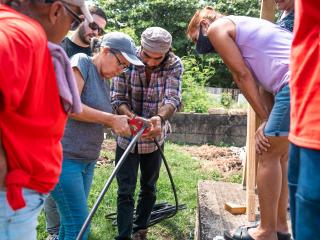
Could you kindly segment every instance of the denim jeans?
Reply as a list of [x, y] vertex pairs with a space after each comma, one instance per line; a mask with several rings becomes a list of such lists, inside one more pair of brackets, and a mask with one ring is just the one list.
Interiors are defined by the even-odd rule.
[[9, 205], [6, 198], [6, 192], [0, 190], [0, 240], [36, 240], [37, 233], [36, 228], [38, 224], [38, 217], [43, 206], [46, 195], [34, 191], [29, 189], [23, 189], [23, 195], [26, 203], [25, 207], [14, 212]]
[[[131, 239], [131, 234], [141, 229], [145, 229], [147, 228], [152, 210], [156, 201], [156, 183], [158, 179], [162, 160], [159, 150], [148, 154], [138, 154], [136, 149], [135, 153], [130, 153], [117, 174], [118, 191], [117, 206], [117, 216], [118, 234], [117, 240]], [[136, 212], [136, 219], [133, 219], [134, 207], [134, 197], [139, 165], [141, 173], [140, 178], [140, 190]], [[116, 165], [124, 151], [124, 150], [117, 146], [116, 151]]]
[[319, 235], [320, 223], [320, 150], [314, 150], [301, 147], [291, 144], [290, 147], [288, 178], [290, 194], [290, 209], [292, 224], [293, 235], [295, 240], [320, 239]]
[[290, 93], [289, 84], [286, 84], [275, 96], [275, 101], [271, 112], [269, 116], [269, 118], [265, 127], [264, 132], [266, 136], [288, 136], [290, 125]]
[[[96, 161], [86, 162], [77, 160], [63, 159], [62, 170], [59, 181], [55, 188], [51, 193], [52, 196], [58, 207], [60, 218], [59, 240], [75, 240], [88, 214], [87, 200], [92, 182], [94, 171]], [[89, 227], [83, 238], [83, 240], [87, 239], [89, 231]]]
[[49, 234], [54, 235], [58, 235], [59, 233], [60, 222], [60, 218], [57, 206], [51, 194], [50, 193], [47, 199], [46, 199], [44, 204], [44, 208], [46, 223], [46, 230]]

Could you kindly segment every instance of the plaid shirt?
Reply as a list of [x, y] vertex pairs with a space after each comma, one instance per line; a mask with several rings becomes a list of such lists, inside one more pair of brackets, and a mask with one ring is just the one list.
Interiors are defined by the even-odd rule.
[[[111, 90], [111, 103], [116, 113], [120, 104], [127, 104], [130, 110], [137, 115], [148, 119], [156, 115], [161, 107], [166, 104], [170, 104], [177, 110], [181, 103], [181, 91], [183, 67], [182, 63], [179, 57], [170, 52], [168, 58], [157, 68], [153, 70], [149, 84], [147, 82], [145, 70], [145, 66], [131, 66], [129, 70], [118, 76], [113, 78]], [[157, 150], [157, 148], [153, 141], [144, 139], [138, 141], [138, 154], [145, 154], [153, 152]], [[160, 145], [162, 144], [170, 131], [170, 125], [167, 120], [162, 130], [162, 134], [158, 139]], [[117, 143], [123, 150], [127, 147], [131, 139], [122, 137], [117, 137]], [[137, 55], [140, 56], [140, 50], [138, 50]]]

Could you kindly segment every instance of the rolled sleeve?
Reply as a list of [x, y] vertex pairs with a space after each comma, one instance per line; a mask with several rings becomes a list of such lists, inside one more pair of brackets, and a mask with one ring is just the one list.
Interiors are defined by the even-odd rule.
[[127, 104], [129, 107], [129, 100], [128, 89], [129, 85], [127, 80], [125, 74], [123, 74], [116, 77], [112, 78], [111, 92], [111, 104], [115, 112], [119, 112], [118, 111], [119, 106], [123, 104]]

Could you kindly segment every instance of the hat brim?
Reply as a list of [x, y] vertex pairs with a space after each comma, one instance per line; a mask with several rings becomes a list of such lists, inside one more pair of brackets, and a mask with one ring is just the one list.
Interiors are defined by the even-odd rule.
[[143, 62], [140, 60], [139, 59], [137, 56], [131, 54], [127, 54], [127, 53], [121, 51], [121, 53], [125, 59], [131, 63], [132, 64], [136, 66], [144, 66]]
[[80, 8], [82, 12], [82, 13], [89, 23], [92, 23], [93, 21], [92, 15], [91, 15], [89, 10], [86, 4], [84, 3]]

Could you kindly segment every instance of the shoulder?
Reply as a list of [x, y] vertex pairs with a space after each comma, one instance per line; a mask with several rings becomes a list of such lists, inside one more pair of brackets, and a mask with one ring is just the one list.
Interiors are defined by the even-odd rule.
[[232, 17], [231, 19], [228, 15], [228, 17], [223, 17], [216, 20], [212, 23], [211, 24], [208, 29], [207, 34], [211, 42], [215, 42], [219, 40], [223, 42], [225, 38], [229, 36], [233, 36], [233, 38], [235, 37], [237, 25], [237, 21], [236, 23]]
[[60, 45], [64, 48], [68, 46], [70, 41], [71, 40], [67, 37], [66, 37], [61, 41]]
[[[8, 56], [2, 60], [3, 67], [6, 63], [8, 67], [14, 64], [19, 64], [20, 68], [32, 68], [31, 65], [38, 64], [42, 62], [46, 62], [50, 56], [49, 51], [47, 45], [47, 38], [45, 33], [43, 29], [39, 23], [30, 18], [12, 10], [13, 11], [5, 11], [1, 5], [0, 12], [0, 40], [1, 44], [0, 51], [0, 56]], [[7, 59], [7, 63], [3, 62]]]
[[179, 57], [172, 52], [170, 52], [169, 51], [168, 56], [164, 64], [165, 69], [170, 70], [183, 69], [183, 64], [180, 58], [181, 57]]
[[45, 33], [41, 25], [36, 21], [9, 8], [6, 9], [1, 6], [0, 13], [0, 43], [8, 43], [8, 47], [10, 47], [10, 51], [17, 49], [23, 49], [37, 52], [46, 48], [47, 44], [47, 38]]
[[290, 13], [283, 18], [282, 19], [280, 18], [277, 22], [277, 24], [281, 27], [290, 31], [291, 32], [293, 31], [294, 19], [294, 13], [292, 10]]
[[237, 16], [225, 16], [227, 17], [222, 17], [216, 20], [212, 23], [210, 25], [208, 29], [208, 34], [212, 33], [216, 34], [235, 30], [235, 28], [237, 24]]
[[93, 64], [92, 61], [91, 57], [90, 57], [87, 55], [83, 53], [78, 53], [72, 56], [70, 61], [71, 61], [72, 66], [87, 65]]

